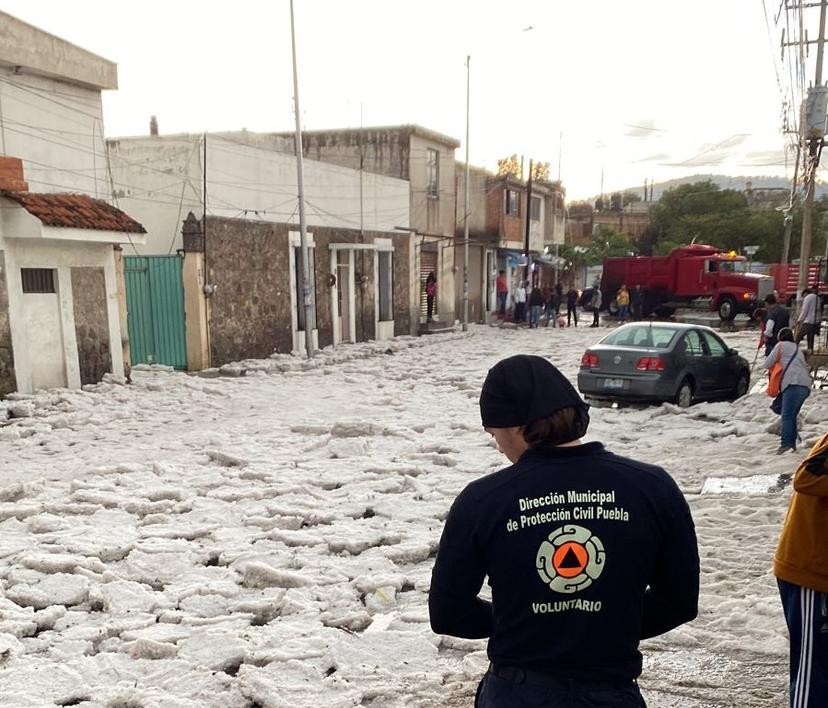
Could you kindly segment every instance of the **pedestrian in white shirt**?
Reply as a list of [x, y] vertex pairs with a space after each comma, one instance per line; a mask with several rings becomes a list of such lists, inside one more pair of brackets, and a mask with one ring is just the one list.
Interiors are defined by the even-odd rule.
[[524, 282], [520, 281], [513, 295], [515, 305], [514, 310], [514, 322], [522, 322], [526, 320], [525, 316], [527, 295]]
[[821, 315], [818, 296], [812, 289], [808, 288], [802, 291], [803, 298], [802, 305], [797, 320], [797, 330], [796, 343], [798, 344], [803, 338], [807, 338], [807, 350], [813, 350], [815, 337], [819, 331]]

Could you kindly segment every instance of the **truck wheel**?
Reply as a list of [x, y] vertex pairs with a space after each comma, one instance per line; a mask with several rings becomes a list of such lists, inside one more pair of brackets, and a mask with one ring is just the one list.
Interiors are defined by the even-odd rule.
[[609, 314], [613, 316], [617, 315], [619, 308], [617, 301], [614, 299], [609, 302], [608, 309]]
[[680, 384], [674, 399], [676, 405], [682, 408], [687, 408], [692, 404], [693, 398], [693, 386], [691, 380], [688, 378], [684, 378]]
[[725, 296], [720, 299], [718, 309], [719, 318], [723, 321], [730, 321], [734, 319], [736, 315], [736, 302], [731, 296]]

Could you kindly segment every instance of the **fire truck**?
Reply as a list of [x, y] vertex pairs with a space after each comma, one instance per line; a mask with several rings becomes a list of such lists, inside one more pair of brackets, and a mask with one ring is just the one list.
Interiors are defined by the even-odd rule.
[[727, 252], [710, 245], [692, 244], [675, 248], [666, 256], [637, 256], [604, 259], [601, 286], [603, 303], [612, 313], [617, 307], [615, 301], [616, 293], [623, 283], [631, 293], [636, 285], [641, 285], [644, 291], [643, 315], [670, 316], [678, 306], [696, 306], [707, 305], [710, 310], [717, 311], [722, 320], [731, 320], [739, 313], [751, 314], [774, 288], [773, 278], [749, 272], [747, 259], [733, 252]]

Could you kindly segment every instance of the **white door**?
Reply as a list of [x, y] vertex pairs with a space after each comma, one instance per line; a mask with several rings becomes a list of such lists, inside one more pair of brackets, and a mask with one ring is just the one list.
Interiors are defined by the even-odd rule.
[[344, 342], [353, 342], [355, 338], [355, 333], [351, 331], [351, 315], [353, 311], [353, 304], [352, 297], [354, 290], [352, 286], [353, 274], [352, 262], [353, 251], [341, 249], [336, 251], [337, 279], [336, 287], [337, 293], [337, 314], [339, 322], [338, 330], [340, 334], [339, 341]]
[[24, 293], [23, 302], [28, 346], [31, 365], [33, 389], [44, 389], [56, 387], [65, 387], [67, 383], [64, 362], [62, 327], [59, 301], [57, 293]]

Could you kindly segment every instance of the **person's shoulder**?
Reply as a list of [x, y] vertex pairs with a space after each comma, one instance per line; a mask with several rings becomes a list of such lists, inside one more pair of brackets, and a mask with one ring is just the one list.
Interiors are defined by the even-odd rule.
[[496, 494], [502, 487], [507, 486], [514, 477], [516, 470], [513, 464], [495, 471], [478, 478], [467, 484], [457, 497], [456, 502], [472, 504], [477, 506], [485, 502]]
[[627, 473], [628, 480], [655, 491], [672, 492], [679, 491], [674, 479], [663, 467], [627, 457], [605, 450], [606, 460], [617, 467], [621, 471]]

